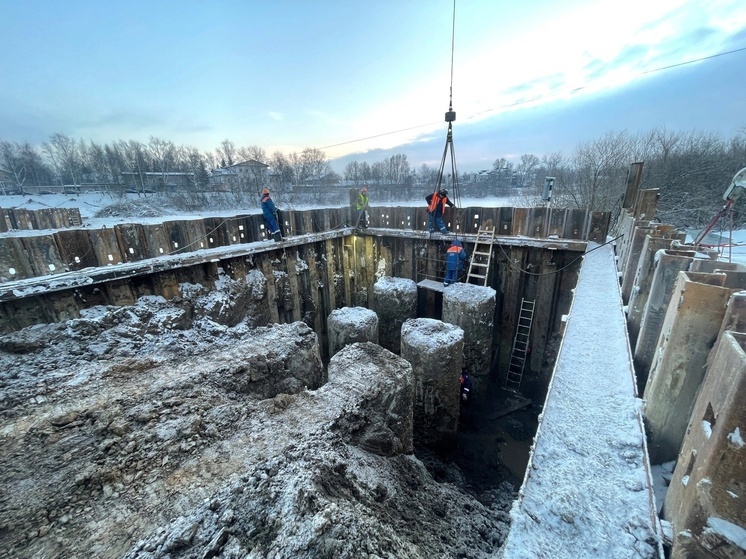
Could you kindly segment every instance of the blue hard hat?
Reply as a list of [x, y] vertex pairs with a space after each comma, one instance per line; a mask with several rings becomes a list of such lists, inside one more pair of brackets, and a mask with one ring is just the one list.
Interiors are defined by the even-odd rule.
[[457, 239], [453, 239], [452, 244], [452, 246], [462, 246], [461, 242]]

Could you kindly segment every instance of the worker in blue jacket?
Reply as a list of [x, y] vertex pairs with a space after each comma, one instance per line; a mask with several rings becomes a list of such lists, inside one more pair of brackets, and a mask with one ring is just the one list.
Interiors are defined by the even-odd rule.
[[269, 189], [265, 188], [262, 191], [261, 206], [263, 215], [269, 229], [269, 230], [275, 241], [281, 241], [282, 239], [277, 219], [277, 210], [271, 198]]
[[453, 239], [450, 247], [448, 248], [446, 256], [446, 274], [444, 280], [444, 287], [454, 283], [458, 280], [459, 272], [463, 270], [464, 264], [467, 258], [467, 254], [461, 243], [458, 239]]

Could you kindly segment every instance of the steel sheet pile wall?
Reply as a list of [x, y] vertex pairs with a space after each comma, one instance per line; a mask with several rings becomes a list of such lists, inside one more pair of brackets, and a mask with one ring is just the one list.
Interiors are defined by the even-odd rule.
[[743, 535], [746, 528], [741, 502], [744, 496], [743, 485], [733, 482], [744, 478], [743, 441], [737, 427], [743, 424], [743, 382], [745, 306], [743, 302], [746, 274], [743, 266], [714, 259], [717, 255], [704, 247], [684, 244], [683, 235], [670, 226], [647, 220], [654, 215], [657, 190], [638, 190], [639, 169], [633, 166], [623, 212], [618, 226], [617, 263], [623, 302], [628, 304], [627, 318], [630, 346], [633, 351], [638, 390], [641, 394], [651, 464], [675, 463], [672, 480], [662, 503], [663, 518], [672, 524], [671, 556], [710, 556], [715, 550], [724, 557], [741, 557], [744, 553]]
[[0, 232], [5, 232], [15, 230], [26, 230], [59, 229], [70, 227], [80, 226], [82, 222], [80, 211], [78, 208], [54, 208], [34, 210], [0, 208]]

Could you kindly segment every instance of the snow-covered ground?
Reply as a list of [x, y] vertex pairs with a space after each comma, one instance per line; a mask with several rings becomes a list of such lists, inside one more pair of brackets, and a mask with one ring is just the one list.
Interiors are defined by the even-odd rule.
[[729, 232], [726, 231], [720, 234], [716, 234], [710, 233], [705, 240], [709, 245], [721, 252], [720, 260], [728, 262], [740, 263], [746, 265], [746, 230], [742, 229]]
[[[147, 202], [151, 201], [158, 206], [162, 212], [169, 213], [176, 211], [168, 207], [167, 202], [168, 198], [155, 195], [150, 195], [143, 197], [136, 194], [113, 195], [102, 193], [88, 193], [76, 195], [67, 194], [33, 195], [20, 195], [0, 196], [0, 208], [21, 209], [33, 210], [55, 208], [79, 208], [83, 218], [93, 218], [95, 214], [114, 204]], [[518, 198], [510, 197], [487, 197], [483, 198], [461, 198], [461, 207], [475, 206], [480, 207], [500, 207], [514, 205], [520, 205]], [[414, 200], [391, 202], [378, 202], [372, 198], [370, 206], [398, 206], [407, 207], [425, 205], [424, 201], [418, 199]], [[291, 207], [296, 210], [314, 209], [319, 206], [292, 204], [292, 200], [283, 200], [275, 199], [276, 203], [285, 207]], [[251, 214], [261, 212], [258, 198], [254, 207], [248, 204], [244, 207], [231, 208], [238, 212]], [[186, 212], [185, 215], [206, 215], [225, 210], [202, 210], [198, 212]]]

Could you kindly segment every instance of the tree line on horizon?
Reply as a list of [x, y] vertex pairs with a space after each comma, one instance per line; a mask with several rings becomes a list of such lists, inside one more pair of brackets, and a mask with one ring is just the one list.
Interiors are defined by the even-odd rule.
[[[630, 162], [644, 162], [641, 188], [659, 188], [658, 219], [682, 227], [702, 225], [710, 220], [724, 203], [722, 196], [737, 171], [746, 166], [746, 131], [746, 126], [732, 139], [701, 131], [680, 132], [659, 128], [631, 135], [628, 131], [611, 131], [596, 139], [581, 143], [571, 153], [525, 154], [514, 160], [497, 156], [489, 171], [476, 174], [463, 172], [459, 179], [468, 195], [468, 185], [475, 182], [485, 183], [497, 192], [509, 188], [529, 189], [540, 195], [546, 176], [555, 177], [552, 206], [604, 211], [618, 209], [626, 187], [626, 177]], [[237, 146], [227, 138], [211, 152], [153, 137], [146, 143], [133, 140], [121, 140], [108, 144], [77, 140], [61, 134], [54, 134], [38, 148], [27, 142], [0, 141], [0, 167], [11, 175], [14, 187], [54, 185], [121, 184], [123, 173], [192, 173], [195, 187], [208, 187], [211, 169], [224, 168], [245, 161], [254, 160], [270, 167], [276, 184], [298, 184], [310, 177], [329, 177], [355, 185], [370, 184], [435, 186], [440, 170], [423, 164], [416, 170], [411, 168], [406, 154], [397, 154], [378, 162], [352, 161], [346, 165], [341, 176], [334, 172], [324, 152], [312, 147], [290, 155], [277, 151], [268, 156], [260, 146]], [[746, 210], [735, 206], [735, 218], [740, 226], [746, 218]]]

